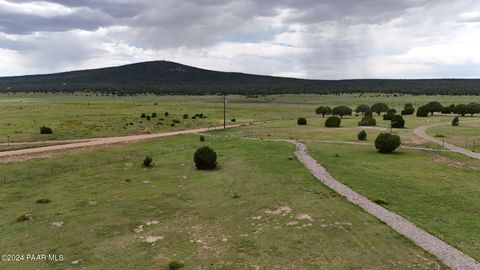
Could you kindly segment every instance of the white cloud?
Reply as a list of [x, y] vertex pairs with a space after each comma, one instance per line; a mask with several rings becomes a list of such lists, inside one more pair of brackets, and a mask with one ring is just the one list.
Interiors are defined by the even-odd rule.
[[29, 15], [34, 15], [43, 17], [47, 17], [66, 16], [74, 13], [74, 9], [70, 8], [54, 3], [47, 2], [41, 1], [35, 1], [24, 3], [14, 3], [4, 0], [0, 0], [0, 13], [9, 13]]

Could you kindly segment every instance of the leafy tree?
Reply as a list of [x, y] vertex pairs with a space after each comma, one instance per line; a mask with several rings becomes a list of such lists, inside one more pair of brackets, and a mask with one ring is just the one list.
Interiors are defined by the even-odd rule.
[[376, 104], [372, 105], [371, 110], [379, 115], [383, 112], [387, 112], [389, 109], [389, 107], [384, 103], [374, 103]]
[[357, 135], [357, 138], [362, 141], [366, 140], [367, 138], [367, 134], [365, 130], [360, 131]]
[[332, 114], [332, 109], [330, 107], [326, 106], [327, 107], [323, 106], [321, 106], [316, 109], [316, 114], [321, 114], [323, 118], [324, 117], [326, 116], [324, 115], [328, 115]]
[[436, 112], [441, 112], [443, 108], [443, 104], [442, 106], [439, 102], [433, 101], [434, 102], [430, 102], [425, 105], [427, 108], [429, 113], [432, 115]]
[[364, 114], [371, 111], [371, 110], [370, 106], [365, 104], [362, 104], [358, 106], [357, 107], [355, 110], [356, 113], [360, 113]]
[[338, 106], [334, 108], [332, 112], [333, 115], [339, 115], [342, 119], [344, 115], [351, 115], [352, 113], [352, 109], [346, 106]]
[[449, 114], [453, 113], [453, 111], [455, 107], [455, 106], [456, 105], [452, 104], [451, 105], [443, 107], [442, 111], [440, 112], [443, 114]]
[[194, 161], [198, 170], [206, 170], [215, 169], [217, 164], [216, 159], [217, 161], [217, 156], [216, 152], [207, 146], [205, 146], [196, 150], [194, 154]]
[[455, 117], [452, 121], [452, 126], [459, 126], [459, 118], [460, 117], [456, 116]]
[[377, 137], [375, 141], [375, 146], [377, 150], [381, 153], [391, 153], [401, 145], [401, 141], [399, 136], [388, 133], [382, 133], [377, 136]]
[[393, 116], [395, 116], [395, 114], [389, 111], [388, 113], [387, 111], [387, 113], [383, 115], [383, 120], [388, 120], [388, 121], [392, 120]]
[[364, 115], [360, 122], [357, 124], [360, 126], [376, 126], [376, 121], [374, 117], [370, 114], [365, 114], [367, 115]]
[[393, 115], [392, 119], [391, 120], [391, 127], [394, 128], [404, 128], [405, 126], [405, 121], [401, 115]]
[[412, 104], [410, 103], [408, 103], [404, 105], [404, 109], [401, 111], [401, 115], [413, 115], [413, 114], [415, 111], [415, 109], [414, 109]]
[[388, 114], [396, 114], [397, 113], [396, 109], [392, 108], [388, 110], [387, 113]]
[[416, 116], [419, 117], [428, 117], [429, 111], [429, 109], [424, 105], [422, 106], [420, 106], [417, 110]]
[[301, 117], [297, 119], [297, 124], [300, 125], [305, 125], [307, 124], [307, 120], [305, 118]]
[[467, 105], [463, 104], [459, 104], [455, 106], [453, 110], [453, 113], [463, 116], [467, 113]]
[[467, 105], [466, 106], [466, 113], [471, 115], [472, 117], [475, 114], [480, 113], [480, 104], [478, 103], [471, 103]]
[[341, 122], [341, 118], [340, 118], [336, 116], [331, 116], [326, 119], [325, 124], [326, 127], [340, 127]]

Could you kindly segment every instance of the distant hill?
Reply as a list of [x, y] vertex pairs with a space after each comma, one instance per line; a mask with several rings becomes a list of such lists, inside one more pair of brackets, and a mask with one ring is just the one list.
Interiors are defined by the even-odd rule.
[[83, 91], [95, 91], [125, 93], [141, 93], [148, 92], [160, 94], [210, 94], [224, 91], [231, 94], [315, 93], [325, 94], [332, 93], [369, 92], [403, 93], [408, 94], [469, 94], [480, 95], [480, 79], [445, 79], [423, 80], [311, 80], [215, 71], [202, 69], [166, 61], [153, 61], [114, 67], [58, 73], [53, 74], [4, 77], [0, 77], [0, 92], [43, 92], [60, 91], [64, 92]]

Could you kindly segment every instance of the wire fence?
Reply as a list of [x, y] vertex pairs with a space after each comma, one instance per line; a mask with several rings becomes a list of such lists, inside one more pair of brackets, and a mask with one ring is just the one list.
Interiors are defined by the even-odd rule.
[[131, 152], [109, 156], [102, 158], [97, 157], [93, 160], [75, 161], [69, 162], [64, 165], [48, 165], [44, 164], [37, 166], [33, 166], [23, 170], [11, 173], [0, 173], [0, 184], [4, 184], [42, 178], [52, 178], [59, 175], [88, 168], [95, 168], [124, 163], [129, 162], [137, 163], [141, 165], [143, 160], [146, 156], [157, 157], [166, 155], [177, 152], [189, 150], [189, 152], [207, 144], [204, 142], [197, 142], [195, 143], [189, 143], [168, 147], [163, 147], [162, 149], [158, 150]]

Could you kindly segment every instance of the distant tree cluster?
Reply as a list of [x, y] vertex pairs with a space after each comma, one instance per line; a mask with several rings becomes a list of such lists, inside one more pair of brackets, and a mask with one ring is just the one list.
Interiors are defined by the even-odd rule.
[[467, 115], [473, 116], [480, 113], [480, 103], [473, 102], [468, 104], [456, 104], [458, 105], [453, 104], [446, 106], [444, 106], [438, 102], [433, 101], [419, 107], [416, 115], [419, 117], [427, 117], [435, 113], [450, 114], [454, 113], [455, 114], [463, 116]]

